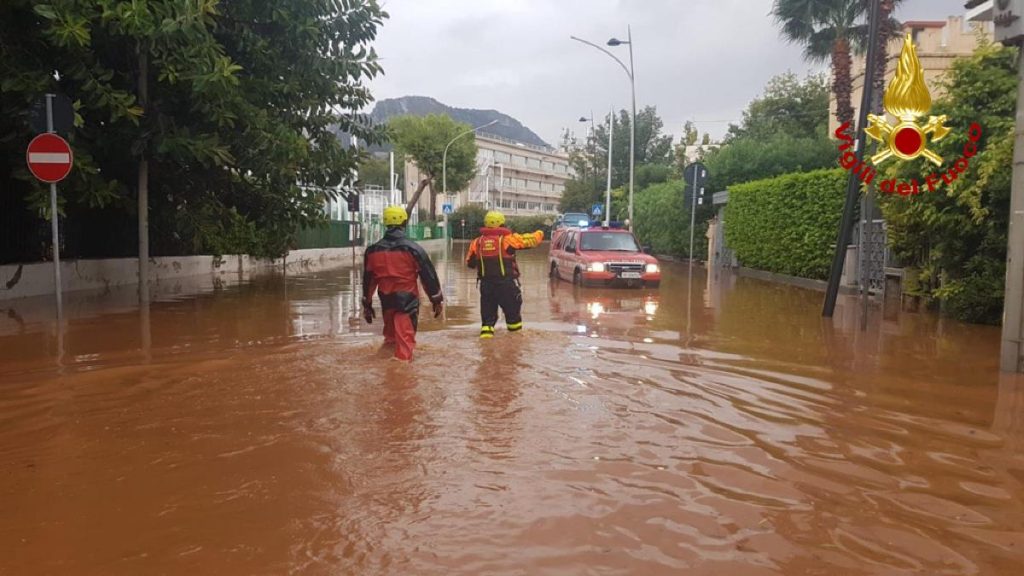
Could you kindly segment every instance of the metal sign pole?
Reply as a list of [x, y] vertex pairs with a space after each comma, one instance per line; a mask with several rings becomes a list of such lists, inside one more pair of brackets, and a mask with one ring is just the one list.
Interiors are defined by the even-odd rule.
[[[60, 266], [59, 243], [59, 234], [57, 204], [57, 188], [56, 183], [50, 183], [50, 190], [51, 225], [54, 272], [55, 292], [58, 322], [62, 322], [62, 284]], [[53, 102], [54, 94], [46, 94], [46, 102], [47, 132], [54, 133], [53, 110]]]
[[699, 168], [695, 167], [693, 171], [692, 185], [691, 196], [692, 194], [691, 210], [691, 214], [689, 248], [689, 256], [691, 263], [691, 276], [692, 274], [693, 249], [694, 237], [695, 217], [697, 193], [697, 176]]

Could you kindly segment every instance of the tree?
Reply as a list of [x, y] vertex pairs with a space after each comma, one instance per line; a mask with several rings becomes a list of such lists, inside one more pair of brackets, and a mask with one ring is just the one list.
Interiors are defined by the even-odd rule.
[[[635, 167], [647, 164], [658, 164], [670, 166], [672, 162], [672, 136], [662, 134], [664, 125], [654, 106], [648, 106], [637, 113], [637, 128], [635, 134]], [[629, 184], [629, 144], [630, 114], [625, 110], [621, 110], [614, 119], [614, 125], [612, 163], [612, 186], [617, 187]], [[598, 166], [607, 161], [608, 137], [607, 119], [596, 127], [591, 165]]]
[[[889, 230], [890, 243], [904, 267], [913, 272], [922, 294], [936, 298], [945, 304], [944, 311], [961, 320], [997, 324], [1002, 313], [1013, 153], [1013, 135], [1016, 110], [1016, 49], [984, 44], [972, 57], [955, 61], [945, 80], [945, 97], [935, 103], [932, 114], [948, 115], [951, 134], [931, 147], [946, 160], [945, 174], [954, 160], [962, 157], [971, 123], [977, 122], [984, 128], [977, 155], [970, 159], [969, 168], [948, 185], [944, 182], [936, 192], [928, 192], [926, 187], [918, 196], [881, 195], [880, 202]], [[924, 159], [890, 165], [887, 172], [878, 176], [909, 182], [912, 178], [924, 183], [926, 177], [940, 171]]]
[[[436, 197], [442, 187], [442, 179], [446, 176], [448, 190], [455, 191], [464, 189], [475, 175], [477, 147], [472, 134], [462, 134], [473, 129], [470, 125], [456, 122], [447, 115], [435, 114], [421, 117], [411, 116], [400, 116], [390, 119], [389, 132], [398, 154], [411, 158], [421, 174], [421, 180], [409, 204], [410, 211], [416, 207], [424, 189], [430, 187], [430, 205], [428, 214], [432, 220], [436, 215]], [[443, 166], [445, 149], [449, 144], [446, 164]]]
[[864, 0], [775, 0], [771, 14], [781, 26], [783, 36], [792, 43], [803, 45], [805, 59], [814, 62], [830, 62], [833, 75], [832, 89], [837, 105], [836, 117], [840, 124], [853, 121], [853, 109], [851, 101], [852, 83], [851, 73], [853, 53], [862, 49], [865, 30], [863, 19]]
[[836, 148], [827, 135], [828, 121], [828, 90], [825, 77], [820, 75], [809, 75], [802, 82], [795, 74], [785, 73], [769, 80], [763, 95], [753, 100], [744, 112], [742, 124], [731, 126], [722, 147], [708, 151], [705, 160], [709, 170], [711, 188], [716, 191], [740, 183], [767, 178], [795, 171], [808, 171], [835, 165], [836, 159]]
[[711, 144], [711, 139], [710, 134], [706, 133], [702, 136], [701, 146], [707, 146]]
[[818, 74], [810, 74], [802, 80], [793, 72], [786, 72], [770, 79], [765, 87], [763, 94], [751, 102], [743, 113], [741, 125], [730, 125], [725, 142], [739, 138], [766, 139], [781, 133], [796, 137], [816, 137], [827, 133], [828, 123], [829, 91], [826, 76]]
[[[0, 54], [1, 93], [0, 132], [15, 136], [0, 141], [0, 158], [15, 154], [31, 134], [26, 122], [28, 106], [46, 90], [68, 94], [77, 104], [77, 124], [70, 140], [76, 152], [76, 170], [63, 187], [64, 209], [76, 209], [87, 219], [94, 209], [108, 207], [131, 216], [131, 197], [144, 197], [148, 185], [155, 252], [166, 254], [231, 251], [263, 255], [283, 254], [295, 229], [324, 220], [323, 202], [356, 166], [357, 154], [342, 147], [330, 128], [336, 126], [364, 141], [379, 141], [380, 135], [358, 111], [372, 100], [364, 82], [382, 71], [370, 46], [386, 13], [372, 0], [340, 4], [306, 0], [281, 3], [151, 0], [142, 3], [113, 0], [55, 0], [51, 3], [10, 0], [0, 8], [4, 49]], [[18, 178], [29, 191], [30, 206], [45, 206], [46, 188], [30, 182], [22, 168], [12, 167], [0, 178]]]
[[580, 212], [589, 213], [593, 204], [603, 201], [604, 190], [597, 189], [589, 179], [583, 180], [572, 179], [566, 182], [565, 188], [560, 200], [560, 208], [561, 212]]
[[686, 146], [692, 146], [696, 145], [699, 139], [699, 133], [697, 129], [691, 121], [687, 121], [684, 125], [682, 143]]
[[[389, 159], [371, 156], [367, 156], [361, 160], [358, 169], [360, 183], [364, 186], [377, 186], [383, 189], [387, 190], [391, 189], [390, 176], [390, 164]], [[401, 190], [401, 174], [396, 165], [396, 175], [399, 181], [396, 185], [396, 189]]]

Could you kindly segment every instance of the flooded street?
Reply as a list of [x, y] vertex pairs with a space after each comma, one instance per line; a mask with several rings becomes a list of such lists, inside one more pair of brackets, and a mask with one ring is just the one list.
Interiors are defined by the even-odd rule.
[[301, 276], [266, 277], [158, 300], [141, 312], [130, 293], [120, 298], [69, 294], [64, 334], [52, 322], [49, 298], [0, 302], [0, 575], [281, 574], [632, 574], [1019, 575], [1024, 565], [1024, 383], [998, 373], [999, 330], [911, 313], [859, 332], [859, 303], [842, 297], [834, 321], [820, 319], [822, 293], [696, 269], [689, 284], [686, 265], [668, 263], [660, 291], [579, 289], [546, 279], [546, 248], [522, 255], [525, 332], [479, 341], [476, 280], [460, 263], [464, 246], [456, 244], [448, 261], [435, 254], [449, 306], [444, 323], [422, 315], [416, 361], [407, 367], [380, 353], [381, 323], [365, 326], [357, 313], [359, 275], [348, 268]]

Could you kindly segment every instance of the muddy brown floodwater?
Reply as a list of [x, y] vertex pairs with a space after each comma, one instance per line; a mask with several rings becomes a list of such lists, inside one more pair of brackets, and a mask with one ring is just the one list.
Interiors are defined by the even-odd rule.
[[545, 253], [523, 253], [526, 333], [478, 341], [475, 287], [455, 245], [451, 260], [438, 264], [451, 305], [445, 322], [423, 317], [417, 360], [408, 368], [379, 355], [380, 325], [363, 326], [354, 311], [359, 278], [351, 269], [221, 284], [200, 293], [160, 297], [142, 312], [128, 293], [69, 295], [63, 331], [50, 318], [50, 299], [0, 301], [0, 575], [308, 574], [427, 575], [442, 574], [1021, 575], [1024, 564], [1024, 384], [997, 372], [999, 331], [911, 313], [859, 333], [857, 302], [842, 300], [834, 321], [820, 320], [821, 293], [697, 270], [690, 284], [685, 266], [669, 264], [660, 291], [575, 289], [546, 280]]

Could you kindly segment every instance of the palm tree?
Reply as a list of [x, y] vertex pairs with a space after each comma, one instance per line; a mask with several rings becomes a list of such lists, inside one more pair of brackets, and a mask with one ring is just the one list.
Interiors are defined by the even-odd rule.
[[783, 36], [791, 42], [804, 45], [804, 58], [812, 62], [823, 62], [830, 61], [833, 75], [832, 91], [837, 103], [836, 117], [840, 124], [853, 121], [853, 109], [851, 101], [852, 83], [851, 71], [853, 54], [862, 51], [866, 30], [864, 15], [865, 0], [775, 0], [771, 14], [781, 26]]
[[[875, 64], [873, 87], [873, 100], [871, 106], [871, 111], [876, 114], [882, 112], [882, 103], [885, 87], [885, 80], [887, 72], [888, 48], [890, 39], [900, 35], [901, 24], [893, 19], [892, 15], [896, 7], [903, 0], [879, 0], [879, 29], [878, 44], [876, 48], [877, 58]], [[865, 15], [869, 10], [871, 0], [864, 0], [864, 7]]]
[[899, 24], [890, 17], [900, 0], [775, 0], [771, 14], [781, 26], [783, 35], [791, 42], [804, 45], [804, 58], [813, 62], [830, 61], [833, 74], [832, 90], [837, 104], [836, 117], [840, 124], [853, 121], [852, 88], [852, 61], [854, 54], [861, 54], [866, 50], [867, 30], [867, 15], [872, 1], [880, 1], [879, 10], [880, 25], [878, 57], [874, 63], [875, 69], [874, 88], [879, 108], [884, 87], [888, 42], [891, 37], [899, 33]]

